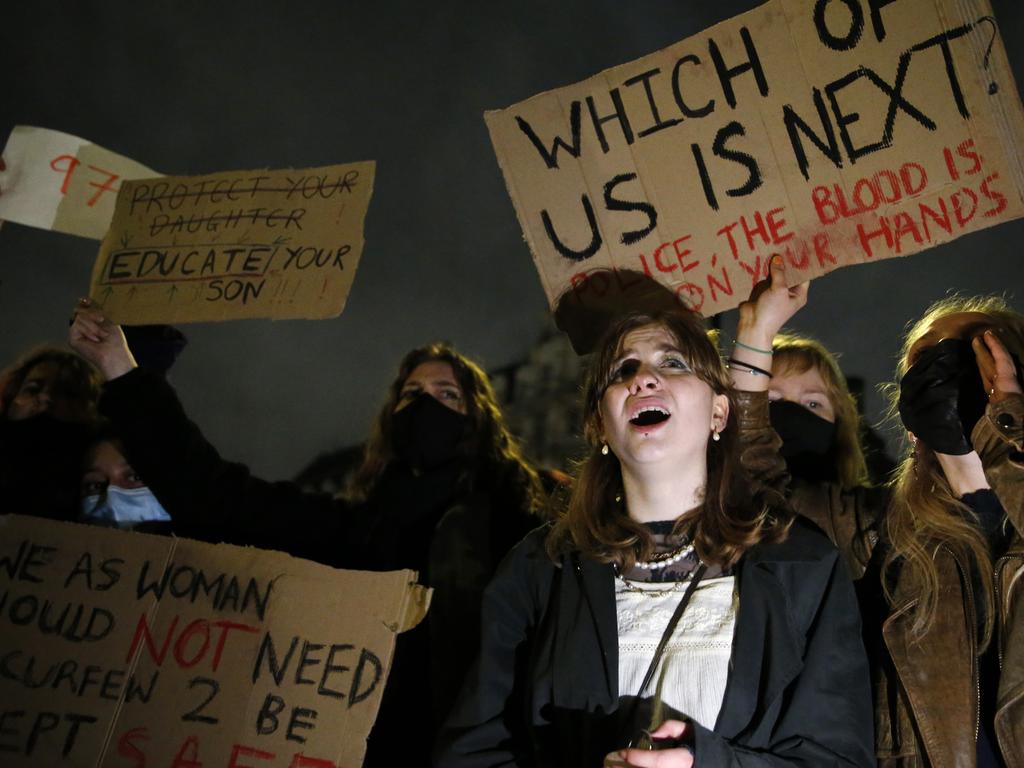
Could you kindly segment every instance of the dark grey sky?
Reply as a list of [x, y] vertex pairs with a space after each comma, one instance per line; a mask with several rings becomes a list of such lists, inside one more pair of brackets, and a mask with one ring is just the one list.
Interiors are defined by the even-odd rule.
[[[172, 374], [186, 407], [225, 456], [248, 463], [269, 479], [291, 476], [317, 453], [362, 439], [403, 352], [427, 341], [445, 338], [492, 369], [522, 358], [545, 324], [546, 302], [487, 137], [482, 113], [579, 80], [687, 37], [758, 4], [739, 0], [597, 0], [486, 2], [144, 2], [137, 0], [45, 2], [9, 3], [0, 33], [0, 135], [18, 123], [44, 126], [76, 134], [166, 173], [195, 174], [234, 169], [300, 167], [372, 159], [379, 163], [362, 260], [345, 313], [329, 321], [251, 321], [183, 326], [191, 342]], [[1016, 221], [910, 258], [841, 270], [813, 283], [811, 303], [796, 323], [841, 353], [845, 370], [874, 382], [889, 377], [902, 325], [951, 287], [970, 292], [1016, 292], [1015, 305], [1024, 310], [1024, 224]], [[39, 341], [64, 341], [71, 305], [86, 290], [97, 242], [7, 224], [0, 228], [0, 365]], [[1016, 0], [994, 0], [993, 5], [1019, 81], [1023, 72], [1024, 10]], [[869, 392], [868, 411], [877, 414], [882, 399]]]

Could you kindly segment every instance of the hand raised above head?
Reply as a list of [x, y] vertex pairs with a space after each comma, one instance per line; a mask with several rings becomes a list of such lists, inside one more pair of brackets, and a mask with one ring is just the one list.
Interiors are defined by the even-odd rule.
[[776, 254], [769, 260], [769, 276], [753, 286], [749, 299], [739, 305], [739, 318], [734, 348], [729, 359], [733, 383], [738, 389], [750, 392], [764, 391], [768, 388], [775, 336], [785, 323], [806, 303], [809, 283], [805, 282], [794, 286], [787, 286], [785, 259]]
[[986, 394], [992, 402], [997, 402], [1012, 394], [1023, 393], [1015, 361], [994, 330], [990, 329], [972, 340], [972, 345], [978, 364]]
[[90, 299], [82, 298], [74, 309], [69, 332], [69, 345], [79, 354], [98, 368], [106, 380], [113, 380], [138, 366], [127, 344], [121, 327], [104, 316], [101, 310], [93, 305]]
[[809, 282], [805, 282], [792, 286], [786, 284], [786, 267], [783, 257], [777, 254], [772, 256], [769, 265], [769, 276], [754, 285], [748, 300], [739, 305], [738, 339], [757, 347], [770, 349], [773, 338], [786, 322], [795, 315], [798, 310], [806, 304]]

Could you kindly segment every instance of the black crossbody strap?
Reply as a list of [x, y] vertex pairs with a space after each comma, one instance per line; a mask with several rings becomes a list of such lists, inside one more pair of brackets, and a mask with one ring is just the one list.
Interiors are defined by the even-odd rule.
[[639, 702], [653, 679], [661, 657], [698, 585], [706, 570], [707, 566], [702, 562], [694, 573], [688, 585], [666, 627], [654, 653], [648, 669], [637, 693], [635, 702]]

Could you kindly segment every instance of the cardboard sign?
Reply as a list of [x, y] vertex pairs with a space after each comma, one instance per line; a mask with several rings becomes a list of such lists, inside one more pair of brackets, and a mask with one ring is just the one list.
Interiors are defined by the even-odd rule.
[[90, 294], [109, 316], [121, 324], [175, 323], [251, 318], [325, 318], [340, 315], [351, 286], [363, 246], [363, 223], [372, 193], [375, 165], [372, 161], [310, 169], [244, 171], [193, 177], [170, 177], [124, 183], [118, 198], [114, 217], [94, 266]]
[[627, 295], [631, 287], [622, 270], [661, 282], [689, 307], [708, 315], [736, 306], [767, 271], [768, 256], [784, 253], [794, 284], [847, 265], [909, 254], [1024, 214], [1024, 170], [1018, 148], [1024, 145], [1024, 121], [1019, 97], [990, 6], [985, 0], [904, 0], [878, 3], [865, 0], [771, 0], [758, 8], [640, 60], [610, 69], [581, 83], [542, 94], [485, 117], [505, 180], [551, 305], [586, 305], [613, 290]]
[[123, 180], [158, 176], [156, 172], [136, 162], [77, 137], [57, 131], [29, 126], [15, 126], [2, 153], [7, 169], [0, 173], [0, 219], [45, 229], [102, 240], [112, 219], [116, 197]]
[[366, 737], [375, 718], [398, 633], [417, 624], [426, 611], [430, 591], [416, 585], [413, 571], [374, 573], [337, 570], [277, 553], [13, 516], [0, 516], [0, 762], [5, 766], [100, 766], [121, 767], [187, 765], [277, 768], [354, 768], [362, 764]]

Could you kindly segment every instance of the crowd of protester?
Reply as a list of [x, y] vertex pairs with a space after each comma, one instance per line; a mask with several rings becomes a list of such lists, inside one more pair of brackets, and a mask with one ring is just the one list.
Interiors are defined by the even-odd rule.
[[246, 466], [223, 458], [186, 413], [166, 375], [185, 340], [174, 328], [119, 328], [86, 298], [75, 307], [67, 346], [34, 348], [0, 374], [0, 486], [5, 512], [275, 549], [337, 567], [376, 570], [413, 569], [435, 593], [426, 622], [401, 636], [367, 754], [367, 766], [529, 766], [1024, 765], [1024, 370], [1024, 317], [999, 297], [951, 297], [939, 301], [908, 327], [891, 390], [893, 416], [905, 426], [906, 454], [886, 482], [870, 480], [863, 450], [864, 426], [836, 356], [813, 338], [782, 330], [807, 300], [807, 284], [787, 288], [783, 260], [772, 259], [770, 273], [741, 307], [736, 337], [727, 355], [696, 313], [656, 307], [626, 309], [597, 330], [582, 391], [583, 433], [589, 446], [570, 479], [532, 465], [507, 425], [482, 367], [444, 343], [427, 344], [403, 356], [348, 488], [333, 497], [254, 477]]

